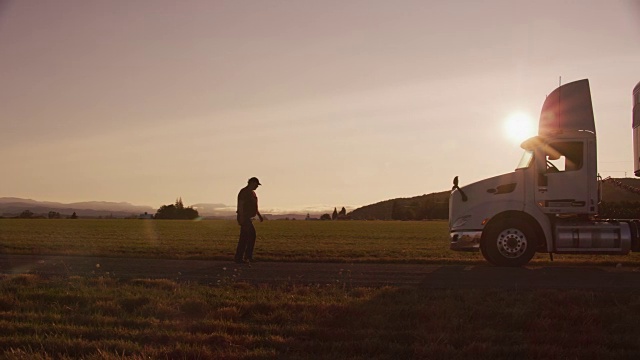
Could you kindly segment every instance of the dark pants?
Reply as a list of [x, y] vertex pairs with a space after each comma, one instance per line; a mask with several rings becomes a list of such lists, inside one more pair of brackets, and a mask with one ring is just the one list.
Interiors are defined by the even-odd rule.
[[251, 260], [253, 255], [253, 251], [256, 239], [256, 232], [253, 224], [251, 220], [247, 219], [242, 223], [241, 228], [240, 235], [235, 256], [235, 261], [241, 261], [244, 259]]

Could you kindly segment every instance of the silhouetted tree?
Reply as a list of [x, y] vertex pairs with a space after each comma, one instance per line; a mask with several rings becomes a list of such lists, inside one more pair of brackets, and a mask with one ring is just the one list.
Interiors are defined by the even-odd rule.
[[199, 217], [199, 214], [197, 210], [192, 208], [193, 207], [186, 207], [188, 208], [183, 208], [181, 212], [184, 219], [188, 219], [191, 220], [195, 219]]
[[334, 210], [331, 216], [332, 221], [333, 220], [335, 220], [339, 217], [338, 216], [337, 208], [334, 208]]
[[154, 217], [156, 219], [175, 219], [190, 220], [198, 218], [199, 214], [197, 210], [190, 207], [184, 207], [183, 203], [181, 198], [177, 199], [175, 204], [167, 205], [162, 205], [157, 211]]
[[77, 212], [73, 212], [73, 213], [70, 217], [70, 219], [77, 219], [78, 217], [76, 213]]
[[320, 220], [329, 220], [333, 219], [331, 217], [331, 215], [327, 214], [323, 214], [320, 218]]
[[19, 216], [19, 218], [26, 218], [24, 219], [32, 218], [34, 214], [34, 213], [29, 210], [24, 210]]
[[60, 219], [61, 217], [60, 213], [59, 212], [51, 211], [48, 214], [48, 218], [51, 219]]
[[341, 216], [346, 216], [346, 211], [345, 207], [342, 207], [341, 211], [338, 214], [339, 218]]
[[156, 219], [175, 219], [176, 217], [177, 210], [176, 205], [172, 204], [170, 205], [162, 205], [157, 211], [154, 217]]

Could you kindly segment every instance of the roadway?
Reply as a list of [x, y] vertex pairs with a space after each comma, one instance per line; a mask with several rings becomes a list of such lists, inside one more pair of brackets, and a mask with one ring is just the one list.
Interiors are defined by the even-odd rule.
[[170, 279], [181, 282], [193, 282], [212, 285], [236, 282], [244, 282], [254, 284], [342, 284], [353, 287], [362, 286], [415, 286], [428, 288], [481, 289], [527, 289], [550, 288], [575, 289], [640, 289], [640, 267], [601, 267], [556, 265], [550, 266], [531, 266], [519, 268], [501, 268], [483, 264], [479, 265], [395, 264], [258, 262], [250, 266], [229, 261], [183, 260], [66, 256], [0, 255], [0, 274], [34, 274], [46, 277], [82, 276], [87, 277], [109, 277], [120, 280], [135, 279]]

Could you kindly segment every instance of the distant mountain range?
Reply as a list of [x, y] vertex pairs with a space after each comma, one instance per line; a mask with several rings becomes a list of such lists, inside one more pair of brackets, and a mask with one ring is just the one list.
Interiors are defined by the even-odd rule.
[[197, 210], [200, 216], [205, 217], [226, 217], [235, 216], [236, 209], [224, 204], [218, 203], [197, 203], [189, 206]]
[[45, 215], [52, 211], [60, 213], [62, 215], [70, 215], [75, 212], [78, 216], [91, 217], [109, 216], [118, 217], [125, 217], [142, 214], [146, 212], [153, 215], [157, 210], [149, 206], [139, 206], [124, 202], [112, 202], [96, 201], [69, 203], [64, 203], [40, 201], [9, 197], [2, 197], [0, 200], [0, 216], [9, 217], [17, 216], [27, 209], [37, 215]]
[[[59, 212], [63, 217], [75, 213], [81, 217], [107, 217], [111, 216], [119, 218], [135, 216], [146, 213], [155, 214], [157, 209], [147, 206], [134, 205], [126, 202], [115, 202], [95, 201], [68, 203], [49, 202], [11, 197], [0, 197], [0, 217], [15, 217], [27, 209], [37, 215], [47, 215], [50, 211]], [[414, 216], [431, 219], [439, 219], [446, 218], [448, 211], [448, 199], [450, 190], [407, 198], [399, 198], [387, 200], [357, 208], [347, 214], [353, 219], [377, 219], [384, 220], [410, 218]], [[640, 202], [640, 191], [629, 191], [640, 188], [640, 179], [630, 178], [619, 178], [605, 181], [602, 186], [602, 200], [606, 202]], [[235, 207], [217, 203], [198, 203], [191, 206], [197, 210], [201, 216], [208, 218], [225, 218], [229, 219], [235, 217]], [[304, 219], [308, 213], [301, 211], [284, 214], [266, 214], [269, 219]], [[321, 214], [309, 214], [316, 218]]]
[[[32, 212], [36, 216], [47, 216], [50, 211], [58, 212], [63, 217], [69, 216], [75, 212], [77, 216], [89, 218], [108, 217], [122, 218], [136, 216], [146, 213], [154, 215], [158, 209], [148, 206], [143, 206], [135, 205], [125, 202], [114, 202], [96, 201], [67, 203], [51, 202], [11, 197], [0, 197], [0, 217], [15, 217], [27, 210]], [[236, 208], [220, 203], [198, 203], [190, 206], [197, 210], [202, 217], [217, 219], [234, 219], [236, 215]], [[306, 213], [301, 213], [281, 214], [265, 214], [268, 219], [305, 219]]]

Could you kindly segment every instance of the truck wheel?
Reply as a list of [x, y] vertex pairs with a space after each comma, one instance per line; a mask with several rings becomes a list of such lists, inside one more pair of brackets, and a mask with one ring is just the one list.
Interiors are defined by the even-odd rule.
[[483, 255], [487, 261], [497, 266], [509, 266], [513, 267], [522, 266], [528, 263], [534, 255], [536, 250], [536, 242], [534, 236], [534, 232], [529, 224], [523, 221], [517, 220], [510, 220], [489, 228], [486, 235], [481, 242], [481, 250]]
[[485, 241], [484, 243], [481, 243], [480, 247], [480, 251], [485, 260], [491, 264], [494, 265], [498, 266], [498, 265], [493, 258], [491, 258], [489, 253], [487, 250], [487, 246], [484, 246]]

